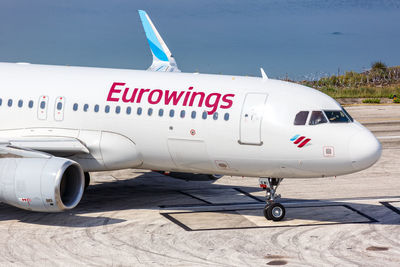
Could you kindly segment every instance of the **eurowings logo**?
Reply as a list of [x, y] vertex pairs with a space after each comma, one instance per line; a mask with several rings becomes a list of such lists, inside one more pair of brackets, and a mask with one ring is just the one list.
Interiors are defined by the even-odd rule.
[[235, 94], [224, 94], [213, 92], [208, 93], [200, 91], [191, 91], [195, 88], [191, 85], [186, 91], [155, 89], [136, 88], [132, 89], [125, 87], [126, 83], [113, 82], [108, 94], [107, 101], [115, 102], [136, 103], [146, 102], [153, 105], [157, 104], [161, 104], [177, 106], [188, 106], [190, 107], [195, 106], [202, 107], [204, 106], [209, 109], [207, 112], [210, 116], [219, 108], [224, 109], [228, 109], [232, 107]]
[[303, 147], [308, 143], [310, 143], [308, 142], [312, 140], [309, 138], [304, 137], [306, 136], [301, 136], [298, 134], [297, 134], [291, 138], [290, 141], [291, 141], [296, 145], [297, 145], [298, 148], [302, 148]]

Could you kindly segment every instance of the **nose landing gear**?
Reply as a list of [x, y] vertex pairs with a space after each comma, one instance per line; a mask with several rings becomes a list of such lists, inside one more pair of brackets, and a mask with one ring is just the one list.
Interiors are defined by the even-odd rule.
[[279, 221], [283, 219], [285, 215], [285, 209], [283, 205], [275, 202], [275, 199], [280, 198], [280, 195], [276, 194], [276, 190], [279, 185], [283, 179], [283, 178], [259, 178], [260, 186], [261, 187], [266, 190], [266, 205], [264, 209], [264, 215], [266, 219], [275, 221]]

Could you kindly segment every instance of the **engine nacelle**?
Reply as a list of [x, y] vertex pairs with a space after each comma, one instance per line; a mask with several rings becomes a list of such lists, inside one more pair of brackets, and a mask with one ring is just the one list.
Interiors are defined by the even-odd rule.
[[16, 207], [28, 210], [44, 212], [58, 212], [71, 209], [78, 205], [83, 195], [85, 181], [83, 171], [79, 164], [68, 159], [53, 157], [48, 157], [34, 158], [13, 156], [15, 157], [8, 157], [0, 158], [0, 201]]

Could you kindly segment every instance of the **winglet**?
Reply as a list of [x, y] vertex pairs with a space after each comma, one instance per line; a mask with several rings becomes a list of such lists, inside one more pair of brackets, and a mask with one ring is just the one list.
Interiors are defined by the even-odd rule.
[[142, 10], [138, 10], [141, 21], [151, 50], [153, 56], [153, 60], [152, 65], [147, 70], [153, 71], [176, 72], [180, 72], [176, 64], [176, 62], [170, 51], [160, 35], [146, 12]]
[[268, 78], [268, 77], [265, 72], [263, 68], [260, 68], [261, 73], [262, 77], [262, 79], [267, 80]]

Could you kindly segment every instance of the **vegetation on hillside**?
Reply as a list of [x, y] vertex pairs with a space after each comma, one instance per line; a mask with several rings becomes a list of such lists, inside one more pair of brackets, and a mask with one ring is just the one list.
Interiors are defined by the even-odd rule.
[[300, 81], [301, 84], [315, 88], [335, 98], [358, 97], [376, 98], [389, 97], [395, 95], [400, 96], [400, 66], [392, 67], [388, 67], [382, 62], [378, 61], [373, 63], [370, 70], [360, 73], [351, 71], [339, 76], [333, 75], [329, 77], [325, 77], [315, 81]]

